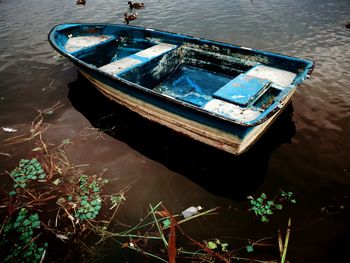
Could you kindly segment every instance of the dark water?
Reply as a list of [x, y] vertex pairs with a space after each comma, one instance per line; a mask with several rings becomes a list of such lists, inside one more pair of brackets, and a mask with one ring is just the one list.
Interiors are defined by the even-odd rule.
[[[177, 212], [189, 206], [200, 204], [206, 208], [221, 206], [220, 215], [187, 225], [186, 231], [199, 240], [227, 236], [257, 239], [277, 233], [277, 225], [287, 225], [288, 216], [292, 218], [292, 230], [287, 258], [292, 262], [341, 262], [340, 258], [348, 255], [346, 250], [350, 243], [350, 156], [350, 30], [344, 26], [350, 19], [350, 0], [280, 0], [194, 1], [147, 0], [145, 10], [139, 11], [139, 17], [132, 24], [192, 35], [315, 60], [316, 66], [312, 77], [301, 86], [293, 98], [292, 104], [271, 129], [247, 155], [235, 157], [175, 134], [167, 129], [151, 123], [100, 96], [78, 73], [68, 61], [60, 59], [47, 42], [47, 34], [55, 24], [70, 22], [97, 22], [122, 23], [123, 14], [127, 9], [126, 1], [114, 0], [97, 1], [87, 0], [86, 6], [76, 6], [74, 1], [0, 0], [0, 126], [18, 129], [17, 135], [26, 132], [37, 111], [53, 106], [59, 101], [64, 105], [47, 120], [57, 126], [45, 138], [54, 145], [69, 137], [75, 144], [66, 150], [74, 163], [90, 163], [89, 172], [96, 173], [107, 168], [106, 177], [117, 179], [113, 185], [117, 191], [134, 181], [132, 190], [128, 192], [126, 205], [121, 211], [123, 218], [132, 221], [145, 215], [149, 203], [163, 202], [171, 210]], [[298, 202], [280, 212], [266, 226], [247, 214], [247, 195], [259, 196], [262, 191], [271, 196], [279, 189], [294, 191]], [[0, 155], [0, 170], [11, 170], [20, 158], [27, 157], [32, 146], [5, 146], [7, 137], [14, 136], [0, 130], [0, 152], [13, 156]], [[100, 136], [87, 136], [90, 126], [108, 130]], [[128, 254], [118, 254], [118, 262], [137, 262]]]

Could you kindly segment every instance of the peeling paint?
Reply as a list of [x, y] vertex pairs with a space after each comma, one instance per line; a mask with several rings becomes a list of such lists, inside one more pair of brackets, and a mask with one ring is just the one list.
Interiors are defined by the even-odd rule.
[[229, 118], [238, 120], [244, 122], [252, 121], [256, 119], [261, 113], [258, 111], [250, 109], [240, 107], [231, 103], [226, 102], [218, 99], [212, 99], [204, 106], [204, 110], [205, 109], [216, 114], [225, 116]]
[[79, 50], [83, 48], [89, 47], [100, 43], [112, 38], [112, 36], [105, 35], [89, 36], [79, 36], [73, 37], [72, 35], [68, 35], [70, 36], [65, 46], [65, 49], [69, 52], [73, 52]]
[[288, 71], [275, 68], [262, 65], [258, 65], [253, 68], [247, 72], [247, 75], [262, 78], [267, 79], [282, 87], [288, 87], [294, 80], [296, 76], [296, 74]]

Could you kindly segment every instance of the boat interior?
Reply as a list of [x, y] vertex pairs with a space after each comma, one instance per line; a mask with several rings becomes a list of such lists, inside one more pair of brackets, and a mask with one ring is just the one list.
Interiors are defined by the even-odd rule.
[[246, 48], [221, 45], [208, 41], [203, 45], [196, 37], [189, 41], [190, 37], [163, 37], [152, 32], [144, 33], [136, 30], [133, 35], [126, 33], [101, 34], [97, 29], [91, 28], [84, 33], [67, 30], [59, 40], [67, 53], [74, 57], [108, 75], [112, 75], [162, 95], [227, 118], [234, 119], [246, 123], [254, 121], [271, 107], [276, 107], [280, 100], [297, 82], [299, 73], [307, 67], [299, 61], [284, 63], [282, 57], [277, 55], [272, 59], [262, 53], [255, 53]]

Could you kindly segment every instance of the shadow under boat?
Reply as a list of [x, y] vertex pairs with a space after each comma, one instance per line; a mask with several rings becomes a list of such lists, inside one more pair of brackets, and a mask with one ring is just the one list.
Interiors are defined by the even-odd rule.
[[295, 135], [295, 126], [292, 119], [293, 109], [291, 102], [267, 131], [249, 151], [239, 156], [233, 155], [196, 141], [158, 124], [150, 121], [106, 98], [86, 79], [78, 72], [78, 79], [68, 84], [69, 92], [68, 96], [73, 106], [87, 118], [93, 126], [113, 137], [124, 142], [147, 157], [161, 163], [173, 171], [186, 177], [213, 194], [226, 197], [237, 201], [245, 199], [247, 195], [252, 195], [263, 182], [267, 172], [269, 160], [272, 152], [282, 144], [291, 142], [291, 138]]

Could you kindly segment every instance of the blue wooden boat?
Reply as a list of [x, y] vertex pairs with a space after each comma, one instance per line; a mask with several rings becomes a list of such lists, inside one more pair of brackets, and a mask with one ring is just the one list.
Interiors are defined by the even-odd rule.
[[149, 119], [204, 143], [234, 154], [244, 153], [264, 133], [290, 101], [295, 90], [311, 73], [314, 65], [312, 61], [199, 38], [151, 29], [125, 25], [99, 24], [62, 24], [54, 27], [49, 34], [49, 41], [53, 48], [74, 63], [82, 74], [107, 97]]

